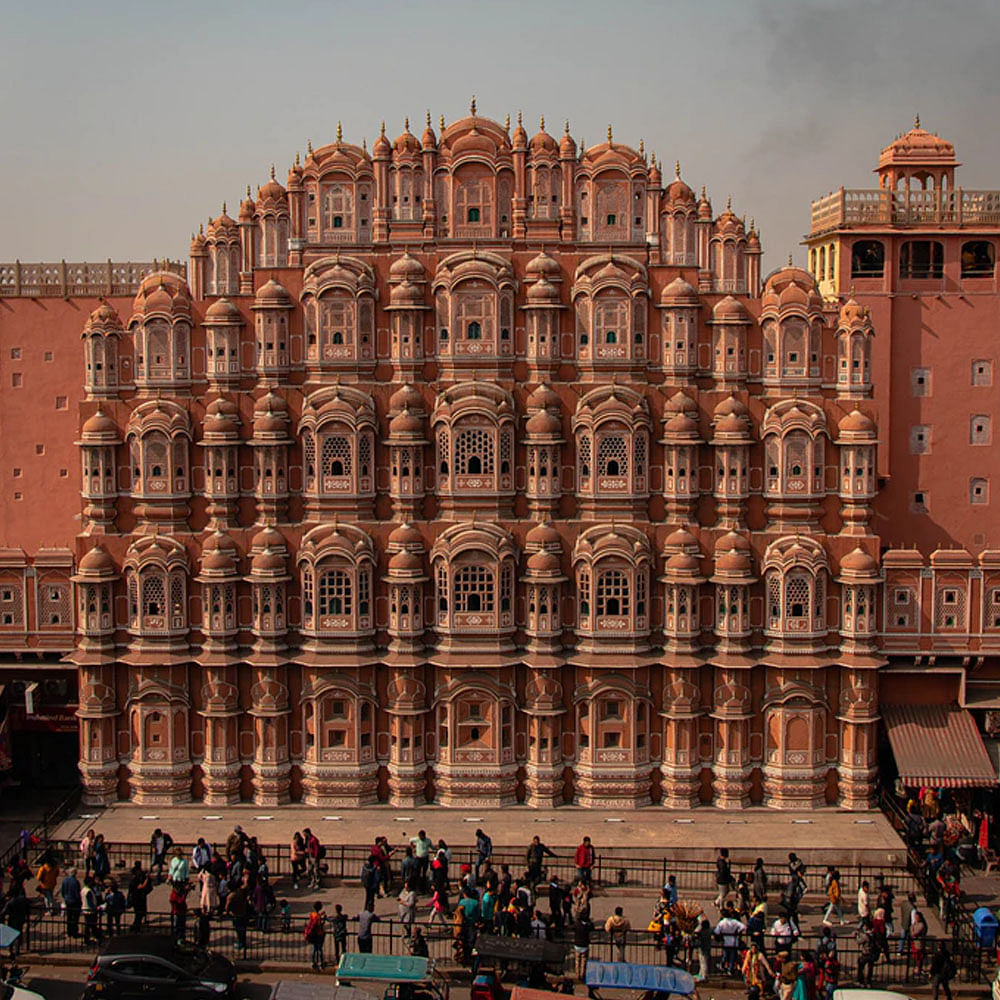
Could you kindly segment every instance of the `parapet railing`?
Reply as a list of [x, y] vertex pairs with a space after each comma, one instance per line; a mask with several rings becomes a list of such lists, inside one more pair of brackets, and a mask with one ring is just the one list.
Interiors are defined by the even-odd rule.
[[912, 225], [935, 224], [1000, 226], [1000, 190], [967, 190], [960, 188], [927, 190], [841, 189], [811, 203], [811, 234], [815, 235], [847, 225]]
[[24, 297], [121, 296], [134, 295], [144, 277], [158, 271], [168, 271], [187, 278], [187, 265], [181, 261], [155, 260], [144, 262], [115, 262], [110, 259], [104, 262], [58, 262], [25, 263], [18, 260], [11, 263], [0, 263], [0, 297]]

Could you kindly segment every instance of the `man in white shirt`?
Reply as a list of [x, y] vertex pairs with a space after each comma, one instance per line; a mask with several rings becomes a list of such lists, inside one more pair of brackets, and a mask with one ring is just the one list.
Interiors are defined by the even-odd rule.
[[863, 920], [870, 916], [869, 885], [868, 881], [863, 881], [858, 891], [857, 900], [857, 909], [859, 920]]

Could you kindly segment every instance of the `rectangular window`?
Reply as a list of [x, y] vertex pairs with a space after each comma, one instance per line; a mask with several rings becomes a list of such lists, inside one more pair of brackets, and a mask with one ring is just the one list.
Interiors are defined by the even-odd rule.
[[930, 368], [913, 368], [911, 371], [911, 383], [912, 395], [915, 397], [926, 397], [931, 395]]
[[909, 605], [911, 594], [909, 590], [904, 588], [905, 589], [896, 589], [894, 593], [894, 603], [897, 605]]
[[12, 374], [12, 388], [19, 388], [23, 386], [23, 373], [16, 372]]
[[980, 359], [972, 361], [971, 378], [971, 384], [975, 387], [986, 387], [992, 385], [992, 361]]
[[925, 514], [929, 512], [929, 494], [925, 491], [918, 491], [911, 494], [911, 512]]
[[931, 450], [931, 426], [923, 425], [912, 426], [910, 433], [910, 454], [928, 454]]

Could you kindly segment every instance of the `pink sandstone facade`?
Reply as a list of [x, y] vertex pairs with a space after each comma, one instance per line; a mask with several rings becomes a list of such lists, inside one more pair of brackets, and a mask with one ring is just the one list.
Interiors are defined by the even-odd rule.
[[612, 138], [589, 148], [479, 116], [362, 146], [337, 139], [295, 160], [284, 186], [274, 178], [197, 233], [186, 266], [0, 265], [0, 410], [4, 517], [0, 569], [0, 665], [11, 699], [37, 681], [34, 709], [14, 721], [76, 712], [80, 773], [87, 802], [369, 804], [668, 806], [868, 807], [877, 784], [882, 703], [989, 707], [1000, 686], [1000, 538], [990, 531], [994, 338], [1000, 319], [994, 249], [1000, 236], [1000, 194], [956, 189], [954, 149], [918, 127], [883, 151], [877, 192], [839, 192], [813, 205], [809, 272], [788, 265], [762, 279], [759, 233], [644, 155]]

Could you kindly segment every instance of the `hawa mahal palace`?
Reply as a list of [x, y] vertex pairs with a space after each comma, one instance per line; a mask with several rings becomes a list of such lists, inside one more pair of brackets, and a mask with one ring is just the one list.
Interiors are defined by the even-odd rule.
[[882, 150], [871, 190], [839, 190], [813, 203], [806, 270], [787, 265], [763, 277], [758, 229], [611, 134], [596, 145], [485, 118], [472, 106], [467, 118], [359, 146], [337, 137], [307, 154], [194, 235], [188, 264], [0, 264], [0, 677], [11, 766], [39, 782], [68, 759], [88, 802], [392, 805], [666, 807], [868, 808], [884, 775], [963, 786], [995, 786], [1000, 710], [1000, 555], [993, 441], [1000, 192], [961, 189], [954, 146], [917, 125]]

